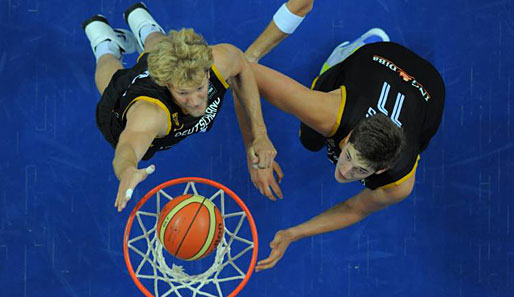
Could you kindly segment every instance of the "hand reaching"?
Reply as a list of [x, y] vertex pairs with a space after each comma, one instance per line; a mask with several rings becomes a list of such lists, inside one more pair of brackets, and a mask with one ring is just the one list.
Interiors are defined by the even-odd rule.
[[258, 262], [255, 271], [257, 272], [274, 267], [277, 262], [282, 258], [285, 252], [289, 245], [293, 242], [293, 238], [290, 232], [286, 230], [279, 230], [275, 235], [274, 239], [270, 244], [271, 252], [268, 258], [265, 259]]
[[248, 148], [247, 153], [248, 158], [251, 162], [253, 167], [257, 169], [262, 169], [271, 167], [277, 152], [273, 145], [269, 139], [266, 135], [262, 135], [255, 138], [250, 147]]
[[272, 194], [274, 193], [278, 198], [282, 199], [283, 195], [281, 190], [278, 184], [280, 183], [284, 175], [278, 163], [274, 160], [271, 168], [257, 169], [252, 166], [251, 161], [248, 162], [248, 167], [251, 178], [251, 180], [255, 187], [259, 190], [261, 194], [267, 197], [272, 201], [276, 201], [276, 197]]
[[150, 174], [152, 174], [155, 170], [155, 165], [151, 165], [144, 169], [130, 168], [126, 169], [122, 174], [120, 178], [120, 182], [114, 207], [118, 209], [118, 212], [121, 212], [126, 206], [131, 197], [136, 186], [142, 181]]

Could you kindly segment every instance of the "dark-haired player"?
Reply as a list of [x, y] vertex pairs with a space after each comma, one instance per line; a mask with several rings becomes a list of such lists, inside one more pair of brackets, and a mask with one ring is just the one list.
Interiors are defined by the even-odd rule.
[[[356, 195], [336, 205], [308, 221], [285, 230], [278, 231], [270, 245], [272, 249], [270, 256], [257, 264], [256, 271], [273, 267], [282, 256], [291, 242], [307, 237], [347, 227], [363, 219], [370, 214], [405, 199], [413, 189], [419, 156], [426, 148], [430, 140], [438, 129], [442, 116], [445, 94], [444, 84], [438, 71], [428, 62], [403, 46], [389, 41], [387, 34], [380, 29], [372, 29], [352, 43], [342, 43], [333, 51], [310, 90], [290, 78], [262, 65], [252, 64], [260, 94], [279, 109], [294, 115], [301, 121], [300, 140], [307, 149], [316, 152], [326, 146], [329, 160], [336, 165], [334, 176], [339, 183], [361, 181], [366, 188]], [[259, 173], [273, 180], [273, 169], [261, 169]], [[281, 189], [270, 183], [275, 193]], [[261, 192], [271, 191], [267, 185]]]

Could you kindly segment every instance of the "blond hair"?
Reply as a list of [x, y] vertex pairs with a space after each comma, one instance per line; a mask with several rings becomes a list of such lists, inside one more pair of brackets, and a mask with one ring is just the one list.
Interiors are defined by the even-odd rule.
[[169, 84], [174, 87], [183, 87], [188, 88], [200, 85], [205, 77], [207, 71], [209, 70], [213, 63], [212, 49], [208, 47], [207, 43], [201, 35], [195, 33], [193, 29], [183, 29], [179, 31], [171, 30], [166, 37], [157, 44], [155, 48], [149, 53], [148, 60], [148, 69], [151, 76], [156, 83], [161, 86], [166, 86]]

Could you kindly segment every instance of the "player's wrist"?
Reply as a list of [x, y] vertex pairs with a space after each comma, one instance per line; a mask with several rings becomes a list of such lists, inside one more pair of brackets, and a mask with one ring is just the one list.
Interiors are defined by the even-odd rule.
[[254, 141], [258, 139], [264, 138], [268, 138], [267, 130], [265, 125], [260, 125], [255, 127], [252, 129], [253, 139]]
[[285, 2], [277, 11], [273, 17], [273, 21], [280, 31], [287, 34], [292, 34], [300, 24], [304, 18], [303, 16], [299, 16], [290, 11]]
[[[138, 170], [137, 167], [131, 166], [130, 165], [123, 168], [122, 167], [119, 171], [118, 170], [119, 174], [116, 174], [119, 180], [123, 179], [126, 176], [134, 174]], [[116, 170], [115, 171], [116, 173]]]
[[244, 55], [249, 62], [258, 63], [260, 56], [255, 49], [252, 49], [250, 48], [245, 51]]
[[297, 227], [292, 227], [284, 230], [282, 230], [282, 234], [286, 240], [287, 239], [290, 242], [294, 242], [301, 239], [305, 237], [305, 236], [302, 235], [301, 230]]

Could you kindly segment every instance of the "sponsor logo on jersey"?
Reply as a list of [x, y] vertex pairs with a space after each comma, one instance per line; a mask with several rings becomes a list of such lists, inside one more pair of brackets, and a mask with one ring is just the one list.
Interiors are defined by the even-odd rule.
[[418, 82], [415, 78], [396, 65], [392, 62], [387, 59], [377, 55], [374, 55], [372, 59], [376, 62], [386, 67], [392, 71], [396, 72], [402, 79], [404, 81], [411, 84], [411, 86], [412, 86], [417, 89], [424, 100], [428, 102], [431, 97], [427, 90], [424, 88], [422, 84]]
[[180, 124], [178, 117], [178, 112], [174, 112], [172, 116], [173, 120], [174, 125], [175, 123], [176, 128], [174, 128], [174, 132], [179, 130], [183, 128], [184, 124]]
[[210, 81], [209, 80], [208, 91], [208, 98], [211, 99], [212, 99], [212, 98], [217, 92], [217, 90], [213, 83]]

